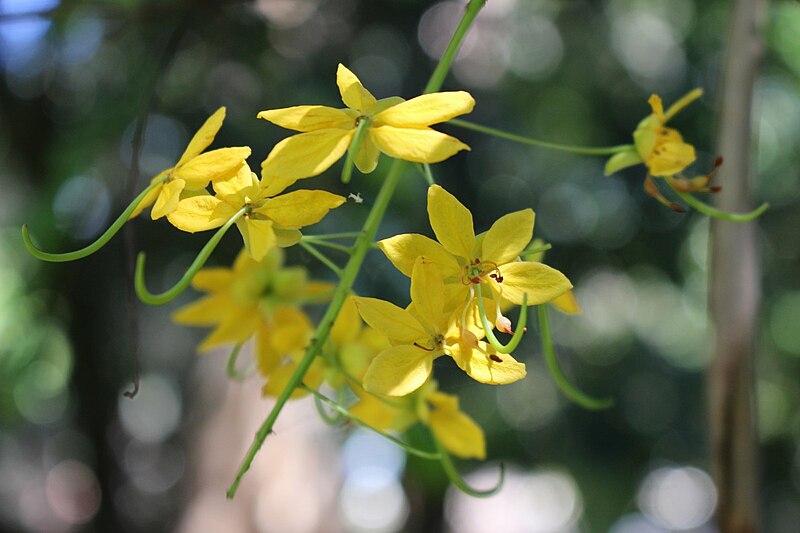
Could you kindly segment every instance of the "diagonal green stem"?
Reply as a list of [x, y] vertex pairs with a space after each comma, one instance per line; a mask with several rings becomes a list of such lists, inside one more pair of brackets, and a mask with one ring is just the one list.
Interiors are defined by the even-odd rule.
[[72, 261], [86, 257], [94, 253], [103, 247], [123, 226], [129, 219], [131, 215], [148, 193], [158, 186], [160, 186], [166, 178], [163, 180], [153, 182], [136, 197], [113, 223], [97, 240], [85, 247], [71, 252], [61, 253], [53, 253], [45, 252], [39, 249], [32, 243], [26, 223], [22, 228], [22, 234], [24, 245], [31, 255], [43, 261], [54, 262], [65, 262]]
[[232, 350], [229, 356], [226, 366], [226, 372], [228, 377], [234, 380], [241, 381], [245, 379], [249, 376], [250, 372], [242, 371], [237, 368], [237, 363], [243, 344], [241, 343], [237, 343]]
[[446, 123], [466, 129], [505, 139], [524, 144], [571, 153], [587, 155], [609, 155], [633, 149], [633, 145], [622, 145], [607, 147], [586, 147], [550, 142], [505, 132], [504, 131], [459, 119], [451, 119]]
[[346, 184], [350, 182], [351, 177], [356, 155], [360, 149], [371, 122], [371, 120], [367, 117], [363, 117], [358, 121], [358, 125], [352, 141], [348, 150], [341, 176], [342, 183]]
[[492, 331], [493, 327], [489, 322], [485, 309], [482, 295], [481, 284], [476, 284], [479, 313], [486, 337], [490, 345], [494, 347], [497, 352], [504, 354], [510, 354], [517, 348], [523, 337], [526, 328], [527, 318], [527, 292], [523, 296], [523, 301], [517, 326], [508, 344], [502, 344]]
[[343, 245], [326, 240], [322, 239], [318, 239], [312, 236], [304, 236], [301, 238], [301, 242], [307, 242], [312, 244], [315, 246], [320, 246], [325, 247], [346, 253], [348, 254], [352, 252], [352, 246]]
[[740, 223], [752, 221], [757, 218], [767, 210], [770, 205], [766, 202], [762, 204], [754, 210], [748, 213], [732, 213], [720, 210], [705, 203], [697, 199], [689, 193], [680, 190], [676, 188], [671, 178], [666, 178], [667, 182], [676, 194], [683, 200], [697, 211], [706, 215], [717, 219]]
[[187, 288], [196, 274], [203, 266], [222, 238], [231, 226], [246, 212], [246, 208], [242, 208], [217, 231], [201, 250], [190, 266], [178, 282], [168, 290], [158, 294], [151, 293], [146, 286], [144, 272], [146, 255], [141, 251], [137, 257], [135, 272], [135, 287], [137, 295], [143, 303], [150, 305], [162, 305], [173, 300]]
[[356, 417], [344, 407], [313, 389], [305, 385], [300, 386], [313, 395], [319, 401], [327, 405], [336, 412], [363, 427], [381, 435], [404, 449], [410, 454], [426, 459], [433, 460], [442, 460], [442, 453], [431, 452], [414, 447], [407, 443], [383, 431], [372, 426]]
[[609, 399], [598, 399], [590, 397], [573, 386], [567, 379], [561, 370], [556, 356], [550, 328], [548, 312], [546, 304], [537, 306], [538, 311], [540, 331], [542, 347], [546, 363], [556, 383], [561, 390], [570, 400], [587, 409], [594, 410], [606, 409], [613, 405], [613, 400]]
[[[316, 330], [314, 339], [281, 393], [270, 413], [260, 427], [227, 493], [227, 498], [233, 498], [244, 475], [249, 469], [254, 459], [273, 427], [276, 420], [295, 388], [301, 384], [303, 378], [326, 341], [335, 320], [356, 279], [367, 252], [372, 249], [375, 236], [402, 174], [407, 165], [404, 161], [396, 160], [389, 170], [363, 227], [363, 232], [358, 236], [352, 253], [329, 305]], [[425, 89], [426, 94], [439, 90], [471, 23], [486, 0], [470, 0], [465, 13], [459, 25]]]
[[439, 441], [434, 437], [437, 449], [441, 455], [440, 461], [447, 476], [454, 485], [459, 489], [470, 496], [482, 498], [490, 497], [496, 494], [502, 489], [505, 478], [505, 468], [504, 464], [500, 463], [500, 472], [498, 481], [495, 486], [489, 489], [483, 490], [476, 489], [468, 485], [456, 468], [447, 452]]
[[304, 248], [308, 252], [318, 260], [334, 272], [336, 275], [341, 277], [342, 273], [342, 269], [334, 263], [326, 256], [321, 252], [313, 245], [309, 241], [305, 241], [301, 239], [299, 242], [300, 246]]

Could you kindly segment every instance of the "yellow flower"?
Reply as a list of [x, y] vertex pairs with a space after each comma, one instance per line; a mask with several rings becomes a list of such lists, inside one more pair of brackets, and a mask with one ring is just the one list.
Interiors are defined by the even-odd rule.
[[402, 432], [418, 420], [429, 427], [438, 441], [452, 454], [462, 458], [471, 458], [484, 459], [486, 455], [484, 434], [480, 427], [468, 416], [459, 410], [458, 397], [437, 391], [437, 383], [432, 379], [414, 394], [391, 402], [360, 390], [355, 391], [360, 400], [349, 409], [352, 415], [378, 429]]
[[702, 96], [702, 89], [695, 88], [676, 102], [664, 113], [661, 98], [655, 94], [651, 95], [648, 101], [653, 112], [641, 121], [634, 132], [634, 148], [615, 154], [606, 163], [605, 174], [608, 175], [627, 167], [642, 163], [646, 165], [649, 176], [662, 177], [676, 175], [696, 160], [695, 150], [693, 146], [683, 141], [681, 134], [676, 129], [665, 126], [668, 121], [689, 104]]
[[475, 380], [491, 384], [507, 384], [525, 377], [525, 366], [509, 355], [498, 356], [484, 343], [476, 341], [484, 334], [471, 319], [467, 325], [469, 331], [462, 331], [462, 316], [467, 313], [465, 306], [475, 307], [471, 301], [454, 310], [446, 308], [444, 282], [435, 265], [422, 256], [415, 261], [411, 278], [411, 290], [412, 308], [404, 309], [378, 299], [359, 297], [356, 302], [362, 317], [366, 323], [390, 339], [393, 345], [379, 354], [371, 363], [363, 379], [363, 386], [369, 392], [391, 396], [404, 396], [416, 390], [426, 382], [431, 374], [434, 358], [449, 354], [463, 370]]
[[227, 179], [234, 175], [251, 152], [250, 147], [238, 147], [224, 148], [202, 153], [213, 141], [220, 128], [225, 117], [225, 108], [221, 107], [207, 120], [194, 136], [176, 165], [159, 173], [150, 183], [164, 180], [163, 184], [153, 189], [140, 203], [130, 217], [134, 217], [153, 204], [150, 217], [155, 220], [169, 214], [176, 209], [180, 198], [186, 193], [193, 193], [204, 190], [210, 182]]
[[453, 137], [434, 130], [430, 126], [470, 112], [475, 104], [473, 98], [464, 91], [427, 94], [405, 101], [397, 96], [378, 100], [366, 89], [352, 72], [340, 64], [337, 71], [337, 82], [346, 110], [317, 105], [307, 105], [259, 112], [258, 116], [282, 127], [301, 132], [282, 141], [276, 145], [262, 164], [262, 177], [270, 183], [275, 180], [286, 181], [288, 185], [298, 179], [315, 176], [325, 171], [346, 152], [361, 121], [368, 120], [368, 130], [355, 157], [355, 165], [363, 173], [372, 172], [376, 166], [381, 152], [393, 157], [410, 161], [428, 163], [440, 162], [469, 147]]
[[573, 287], [561, 272], [539, 262], [517, 260], [532, 238], [535, 215], [531, 208], [506, 215], [497, 220], [487, 232], [476, 236], [473, 227], [472, 213], [452, 195], [436, 184], [428, 189], [428, 216], [438, 242], [418, 234], [405, 234], [382, 240], [378, 244], [387, 257], [403, 274], [410, 276], [417, 257], [423, 256], [436, 265], [444, 278], [448, 304], [451, 308], [472, 298], [475, 285], [488, 286], [499, 304], [505, 301], [518, 305], [522, 304], [524, 294], [530, 306], [552, 301]]
[[194, 278], [192, 283], [195, 289], [210, 294], [178, 310], [173, 314], [172, 319], [179, 324], [195, 326], [215, 327], [198, 348], [201, 352], [224, 345], [243, 343], [255, 335], [256, 359], [262, 372], [267, 373], [278, 365], [283, 354], [303, 349], [307, 343], [313, 329], [308, 318], [298, 307], [334, 287], [328, 283], [308, 281], [306, 270], [300, 267], [283, 268], [283, 251], [277, 248], [272, 248], [262, 262], [255, 262], [244, 250], [238, 255], [232, 269], [220, 267], [202, 269]]
[[285, 187], [264, 186], [246, 164], [242, 164], [237, 175], [226, 181], [217, 181], [212, 183], [216, 196], [203, 193], [180, 200], [175, 210], [168, 215], [168, 220], [179, 229], [189, 232], [204, 231], [222, 226], [242, 208], [248, 209], [236, 224], [241, 233], [247, 250], [256, 261], [261, 260], [270, 248], [276, 245], [283, 247], [295, 244], [302, 237], [299, 228], [319, 222], [329, 211], [345, 202], [345, 197], [318, 190], [299, 190], [277, 196]]

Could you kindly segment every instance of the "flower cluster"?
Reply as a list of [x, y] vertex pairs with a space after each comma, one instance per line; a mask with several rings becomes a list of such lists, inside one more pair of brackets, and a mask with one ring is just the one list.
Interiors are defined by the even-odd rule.
[[[719, 212], [695, 199], [691, 194], [719, 190], [710, 184], [720, 160], [709, 175], [688, 179], [682, 173], [696, 159], [694, 148], [667, 122], [702, 94], [699, 89], [689, 93], [665, 111], [658, 95], [649, 99], [652, 112], [635, 128], [632, 145], [607, 148], [578, 148], [524, 138], [454, 118], [472, 111], [476, 101], [465, 91], [437, 92], [465, 33], [458, 30], [424, 93], [407, 101], [397, 96], [377, 100], [345, 66], [339, 65], [335, 79], [345, 108], [307, 105], [261, 111], [257, 117], [298, 133], [277, 142], [262, 163], [259, 177], [249, 167], [250, 147], [229, 147], [207, 151], [222, 126], [226, 109], [220, 108], [203, 124], [175, 165], [159, 173], [97, 241], [82, 249], [64, 254], [43, 252], [34, 246], [24, 226], [23, 239], [31, 254], [46, 261], [68, 261], [85, 257], [100, 249], [127, 222], [149, 207], [152, 220], [165, 219], [177, 229], [191, 233], [218, 229], [177, 284], [161, 294], [150, 294], [145, 284], [143, 253], [136, 261], [136, 292], [144, 302], [155, 305], [169, 302], [191, 285], [206, 295], [172, 314], [178, 324], [214, 328], [199, 346], [200, 352], [222, 347], [230, 348], [229, 375], [242, 378], [236, 362], [246, 344], [266, 396], [275, 397], [275, 405], [258, 433], [229, 492], [231, 497], [288, 399], [314, 395], [322, 417], [334, 423], [347, 419], [375, 430], [418, 456], [439, 460], [457, 487], [479, 496], [458, 475], [448, 456], [485, 459], [486, 445], [482, 429], [460, 409], [458, 397], [439, 390], [434, 374], [434, 360], [448, 359], [479, 384], [504, 385], [525, 378], [527, 365], [513, 356], [525, 334], [529, 307], [536, 306], [542, 351], [557, 384], [571, 400], [591, 409], [609, 405], [575, 390], [559, 370], [549, 328], [547, 303], [568, 314], [580, 312], [569, 278], [541, 261], [548, 246], [533, 238], [535, 215], [531, 208], [503, 215], [482, 233], [476, 233], [471, 212], [453, 195], [435, 183], [430, 166], [470, 148], [458, 139], [431, 127], [445, 122], [528, 144], [588, 154], [612, 154], [606, 165], [607, 175], [638, 163], [646, 165], [645, 191], [674, 210], [682, 209], [661, 194], [653, 178], [661, 178], [686, 202], [706, 214], [737, 221], [751, 220], [765, 209], [741, 215]], [[328, 170], [344, 156], [341, 179], [347, 184], [355, 167], [364, 174], [375, 171], [382, 154], [395, 160], [386, 173], [361, 232], [305, 235], [300, 230], [317, 223], [347, 199], [324, 190], [289, 189]], [[376, 241], [378, 229], [405, 169], [415, 164], [428, 182], [427, 213], [434, 238], [419, 234], [400, 234]], [[366, 254], [373, 248], [379, 248], [391, 264], [410, 279], [410, 299], [399, 304], [352, 292]], [[242, 235], [243, 248], [232, 267], [202, 268], [219, 242], [234, 224]], [[337, 275], [338, 283], [312, 280], [304, 266], [286, 266], [284, 249], [297, 244]], [[416, 423], [429, 428], [436, 451], [418, 449], [395, 437]], [[466, 28], [483, 2], [471, 2], [463, 20]], [[327, 306], [315, 324], [308, 306]], [[327, 252], [345, 254], [346, 264], [339, 264]], [[519, 308], [516, 326], [510, 317]]]

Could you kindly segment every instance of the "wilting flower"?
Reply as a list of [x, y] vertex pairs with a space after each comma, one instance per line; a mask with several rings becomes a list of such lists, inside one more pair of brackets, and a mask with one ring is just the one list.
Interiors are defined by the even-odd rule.
[[155, 220], [169, 214], [177, 208], [179, 201], [185, 193], [195, 193], [204, 190], [210, 182], [227, 179], [234, 175], [252, 151], [249, 147], [238, 147], [224, 148], [202, 153], [213, 141], [220, 128], [225, 117], [225, 108], [221, 107], [208, 119], [193, 137], [176, 165], [159, 173], [151, 182], [164, 181], [161, 185], [153, 189], [140, 203], [132, 214], [131, 219], [152, 204], [151, 218]]
[[318, 105], [305, 105], [259, 112], [258, 116], [285, 128], [301, 132], [278, 143], [262, 164], [262, 176], [267, 182], [280, 181], [289, 184], [299, 179], [315, 176], [323, 172], [344, 155], [353, 140], [359, 124], [366, 120], [367, 131], [355, 156], [355, 165], [362, 173], [372, 172], [376, 166], [381, 152], [396, 158], [415, 162], [430, 163], [440, 162], [469, 147], [453, 137], [434, 130], [430, 126], [470, 112], [475, 104], [473, 98], [463, 91], [426, 94], [406, 101], [397, 96], [378, 100], [366, 89], [352, 72], [340, 64], [337, 73], [337, 82], [342, 99], [347, 108], [341, 109]]

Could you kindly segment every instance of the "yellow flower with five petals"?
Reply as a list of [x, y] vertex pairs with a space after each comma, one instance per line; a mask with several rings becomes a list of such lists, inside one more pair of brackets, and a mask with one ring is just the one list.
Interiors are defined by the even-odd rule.
[[340, 64], [337, 71], [337, 82], [343, 102], [348, 108], [340, 109], [318, 105], [305, 105], [259, 112], [258, 116], [282, 127], [301, 132], [283, 140], [276, 145], [262, 164], [262, 177], [268, 182], [278, 181], [290, 184], [299, 179], [315, 176], [323, 172], [344, 155], [350, 145], [361, 122], [368, 121], [366, 134], [355, 157], [355, 165], [363, 173], [372, 172], [376, 166], [381, 152], [396, 158], [415, 162], [432, 163], [440, 162], [469, 147], [455, 138], [430, 128], [434, 125], [471, 111], [475, 100], [465, 91], [430, 93], [405, 101], [397, 96], [378, 100], [366, 89], [352, 72]]
[[346, 202], [344, 197], [320, 190], [299, 190], [283, 194], [284, 187], [277, 184], [265, 186], [245, 163], [231, 180], [213, 182], [215, 196], [203, 193], [180, 200], [175, 210], [167, 216], [169, 221], [179, 229], [189, 232], [204, 231], [222, 226], [242, 208], [246, 208], [246, 213], [236, 222], [247, 249], [256, 262], [261, 260], [272, 246], [286, 247], [297, 243], [302, 235], [298, 229], [319, 222], [332, 209]]
[[526, 295], [528, 305], [536, 305], [552, 301], [572, 288], [572, 284], [561, 272], [539, 262], [518, 260], [532, 238], [535, 215], [531, 208], [508, 214], [497, 220], [486, 233], [475, 236], [471, 212], [441, 186], [435, 185], [428, 188], [428, 212], [431, 226], [439, 242], [419, 234], [404, 234], [382, 240], [378, 244], [387, 257], [403, 274], [410, 276], [417, 257], [423, 256], [436, 265], [443, 276], [449, 307], [453, 307], [471, 299], [477, 284], [490, 289], [496, 302], [521, 305]]
[[164, 181], [161, 185], [149, 192], [133, 212], [131, 219], [152, 205], [151, 218], [155, 220], [169, 214], [176, 209], [179, 201], [186, 193], [190, 194], [205, 190], [209, 183], [227, 179], [234, 175], [252, 151], [249, 147], [234, 147], [217, 149], [207, 152], [203, 152], [213, 141], [225, 118], [225, 108], [221, 107], [212, 115], [206, 121], [196, 133], [175, 166], [165, 170], [158, 174], [151, 182]]

